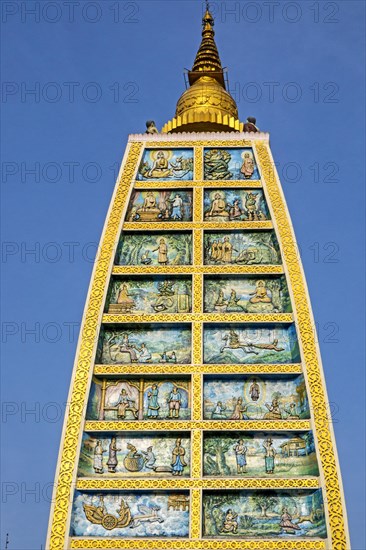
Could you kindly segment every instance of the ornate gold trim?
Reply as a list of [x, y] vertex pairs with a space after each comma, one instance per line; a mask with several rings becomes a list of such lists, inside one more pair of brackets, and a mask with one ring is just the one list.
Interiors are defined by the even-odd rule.
[[156, 490], [158, 484], [159, 490], [184, 490], [191, 489], [216, 490], [236, 489], [240, 490], [247, 489], [319, 489], [319, 478], [273, 478], [269, 479], [265, 478], [205, 478], [199, 479], [182, 477], [180, 478], [153, 478], [149, 479], [137, 478], [133, 479], [117, 478], [109, 479], [83, 478], [79, 478], [76, 485], [77, 490], [91, 491], [96, 490], [104, 491], [127, 490]]
[[[302, 368], [301, 364], [285, 364], [281, 365], [275, 364], [246, 364], [234, 365], [212, 364], [202, 365], [194, 365], [194, 372], [197, 374], [239, 374], [302, 374]], [[123, 376], [137, 374], [135, 375], [144, 374], [148, 375], [155, 374], [160, 374], [163, 372], [168, 375], [173, 374], [192, 374], [192, 365], [155, 364], [151, 365], [145, 364], [138, 365], [134, 364], [131, 365], [96, 365], [94, 369], [94, 374], [98, 376], [118, 375]]]
[[[325, 541], [319, 540], [306, 540], [302, 539], [292, 540], [286, 539], [278, 540], [264, 539], [260, 540], [252, 539], [248, 540], [242, 539], [238, 540], [212, 539], [195, 540], [179, 539], [159, 540], [149, 539], [123, 539], [123, 550], [141, 550], [142, 544], [147, 548], [154, 550], [172, 550], [173, 546], [176, 550], [243, 550], [325, 550], [326, 546]], [[121, 549], [122, 539], [98, 539], [94, 538], [88, 539], [82, 539], [72, 538], [70, 542], [70, 549], [87, 549], [110, 548]], [[201, 516], [197, 513], [200, 508], [196, 505], [196, 501], [198, 502], [199, 491], [195, 492], [192, 491], [192, 497], [191, 530], [191, 539], [195, 539], [200, 537], [200, 532], [198, 528], [198, 518]], [[192, 528], [192, 521], [194, 525]]]
[[202, 325], [198, 322], [194, 322], [192, 326], [192, 360], [193, 364], [203, 364], [203, 342]]
[[194, 152], [194, 180], [199, 181], [203, 179], [203, 147], [199, 145], [195, 147]]
[[192, 310], [194, 314], [198, 315], [202, 314], [203, 291], [203, 274], [193, 274], [193, 282], [192, 280], [193, 285], [192, 306]]
[[196, 187], [194, 190], [194, 196], [193, 205], [194, 203], [193, 219], [194, 223], [201, 223], [203, 218], [204, 218], [203, 205], [203, 188], [201, 187]]
[[192, 393], [193, 397], [192, 408], [192, 415], [193, 421], [201, 421], [202, 417], [202, 388], [203, 380], [201, 374], [192, 374]]
[[180, 180], [176, 181], [142, 181], [136, 180], [135, 182], [134, 189], [142, 190], [147, 189], [161, 189], [168, 190], [170, 189], [185, 188], [205, 187], [210, 188], [235, 187], [246, 188], [263, 188], [261, 180], [231, 180], [227, 186], [228, 181], [216, 180], [204, 180], [200, 177], [195, 180], [185, 181]]
[[240, 229], [245, 230], [269, 230], [273, 229], [273, 224], [271, 220], [259, 221], [226, 222], [214, 222], [202, 221], [198, 222], [150, 222], [126, 222], [123, 227], [123, 230], [128, 231], [187, 231], [195, 229], [203, 229], [207, 231], [214, 230], [226, 231], [229, 230], [235, 231]]
[[123, 315], [107, 314], [103, 314], [102, 324], [140, 323], [144, 322], [149, 323], [153, 322], [156, 323], [160, 322], [165, 323], [194, 322], [217, 323], [281, 323], [293, 323], [293, 315], [289, 313], [256, 314], [238, 313], [220, 314], [190, 313], [184, 314], [180, 313], [178, 314], [127, 314]]
[[[191, 492], [191, 503], [190, 526], [190, 533], [191, 539], [199, 539], [201, 536], [201, 521], [202, 495], [201, 491], [197, 489], [193, 489]], [[193, 543], [198, 544], [199, 541], [193, 541]], [[192, 548], [196, 548], [193, 545]]]
[[191, 469], [191, 478], [202, 478], [202, 461], [203, 435], [203, 431], [199, 430], [192, 430], [191, 434], [191, 460], [192, 464]]
[[[259, 275], [274, 274], [283, 274], [284, 270], [282, 265], [254, 265], [246, 266], [230, 265], [220, 266], [208, 265], [202, 266], [202, 257], [201, 259], [201, 265], [195, 265], [194, 268], [195, 273], [216, 274], [240, 274], [247, 275], [251, 274], [261, 276]], [[140, 275], [149, 274], [191, 274], [192, 272], [193, 266], [155, 266], [114, 266], [113, 271], [113, 275], [117, 275], [136, 274]]]
[[203, 254], [203, 234], [201, 230], [197, 229], [196, 228], [193, 232], [193, 257], [194, 265], [201, 265], [204, 263]]
[[132, 431], [137, 429], [140, 431], [188, 431], [192, 429], [235, 431], [307, 431], [311, 429], [311, 425], [309, 420], [302, 420], [290, 421], [286, 420], [278, 421], [253, 421], [249, 420], [245, 421], [215, 421], [208, 420], [204, 421], [140, 421], [132, 422], [128, 421], [124, 422], [112, 421], [86, 421], [84, 429], [87, 431], [93, 431], [97, 432], [101, 431]]

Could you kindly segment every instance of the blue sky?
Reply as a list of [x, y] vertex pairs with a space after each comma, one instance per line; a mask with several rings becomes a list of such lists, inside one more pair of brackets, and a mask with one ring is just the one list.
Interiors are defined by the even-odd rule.
[[[91, 274], [96, 243], [98, 243], [119, 166], [129, 133], [143, 132], [150, 117], [161, 127], [174, 115], [176, 101], [184, 89], [183, 69], [192, 65], [200, 40], [201, 1], [73, 2], [2, 2], [2, 214], [3, 266], [2, 319], [2, 383], [3, 415], [2, 476], [3, 480], [1, 544], [10, 532], [10, 548], [34, 550], [44, 545], [49, 511], [50, 486], [53, 480], [78, 331]], [[223, 64], [229, 68], [230, 88], [238, 103], [241, 119], [256, 115], [259, 128], [270, 132], [272, 150], [279, 170], [302, 256], [316, 320], [344, 482], [353, 549], [364, 550], [364, 370], [363, 263], [364, 205], [364, 1], [330, 2], [211, 2], [216, 18], [216, 37]]]

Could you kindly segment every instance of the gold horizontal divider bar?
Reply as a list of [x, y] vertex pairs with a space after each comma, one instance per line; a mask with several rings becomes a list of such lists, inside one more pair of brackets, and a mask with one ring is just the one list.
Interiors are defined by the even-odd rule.
[[[191, 529], [191, 539], [184, 538], [176, 539], [172, 538], [166, 539], [157, 539], [151, 538], [147, 539], [135, 538], [131, 539], [111, 538], [74, 538], [70, 539], [69, 545], [71, 549], [97, 549], [101, 548], [131, 550], [170, 550], [173, 548], [176, 550], [272, 550], [326, 550], [326, 540], [309, 540], [299, 538], [295, 540], [283, 539], [240, 539], [236, 540], [230, 539], [196, 539], [194, 535], [197, 534]], [[192, 507], [191, 520], [196, 507], [194, 507], [192, 501]]]
[[154, 275], [165, 274], [172, 275], [187, 274], [191, 275], [193, 270], [196, 273], [201, 273], [209, 275], [214, 274], [221, 275], [226, 274], [233, 275], [237, 274], [263, 276], [261, 275], [284, 274], [284, 269], [282, 265], [249, 265], [244, 266], [236, 265], [206, 265], [184, 266], [143, 266], [137, 265], [135, 266], [114, 266], [113, 268], [112, 275], [135, 275], [156, 274]]
[[228, 323], [232, 322], [249, 323], [292, 323], [294, 319], [293, 315], [288, 313], [254, 314], [239, 313], [225, 314], [192, 313], [166, 314], [122, 314], [118, 315], [112, 314], [104, 314], [102, 320], [103, 324], [139, 323], [147, 322], [162, 323], [169, 322], [173, 323], [190, 322]]
[[94, 368], [94, 374], [99, 376], [118, 375], [122, 376], [129, 375], [173, 374], [174, 375], [187, 374], [191, 375], [193, 371], [197, 374], [293, 374], [302, 374], [302, 364], [251, 364], [229, 365], [220, 364], [183, 365], [170, 364], [164, 363], [165, 364], [113, 365], [103, 365], [97, 364]]
[[223, 189], [226, 188], [262, 188], [263, 186], [260, 180], [214, 180], [207, 181], [199, 179], [191, 181], [187, 180], [165, 181], [135, 181], [134, 188], [139, 190], [148, 189], [161, 189], [168, 190], [178, 188], [182, 189], [183, 188], [187, 189], [196, 187], [219, 188]]
[[126, 222], [123, 226], [123, 231], [175, 231], [187, 231], [195, 229], [214, 230], [236, 230], [240, 229], [255, 230], [273, 229], [273, 223], [269, 219], [264, 221], [252, 221], [230, 222], [204, 222], [200, 221], [188, 222], [162, 222]]
[[273, 478], [269, 479], [257, 478], [221, 478], [217, 479], [209, 478], [195, 479], [182, 477], [180, 478], [171, 478], [167, 479], [163, 478], [146, 479], [140, 478], [129, 479], [119, 478], [108, 479], [94, 478], [78, 478], [76, 485], [77, 490], [84, 490], [88, 491], [101, 490], [105, 491], [128, 490], [152, 490], [157, 491], [174, 490], [201, 489], [205, 490], [248, 489], [261, 489], [265, 490], [276, 489], [319, 489], [320, 483], [318, 478]]
[[311, 429], [311, 425], [309, 420], [293, 420], [265, 421], [261, 420], [233, 421], [214, 421], [210, 420], [194, 421], [181, 421], [177, 420], [167, 421], [129, 421], [125, 422], [117, 421], [94, 421], [86, 420], [84, 427], [84, 431], [92, 432], [123, 431], [186, 431], [194, 429], [200, 429], [212, 431], [216, 430], [231, 431], [307, 431]]

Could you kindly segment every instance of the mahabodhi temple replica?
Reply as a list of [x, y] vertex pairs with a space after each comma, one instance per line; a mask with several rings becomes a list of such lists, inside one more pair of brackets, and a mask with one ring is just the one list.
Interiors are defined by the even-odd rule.
[[269, 134], [260, 131], [253, 116], [241, 123], [235, 101], [228, 92], [227, 80], [214, 39], [214, 21], [208, 5], [203, 18], [202, 41], [174, 116], [159, 132], [153, 120], [147, 122], [146, 133], [130, 135], [110, 206], [92, 278], [81, 330], [56, 474], [47, 545], [49, 550], [110, 548], [127, 549], [247, 549], [350, 550], [342, 487], [321, 363], [307, 288], [288, 211], [269, 145]]

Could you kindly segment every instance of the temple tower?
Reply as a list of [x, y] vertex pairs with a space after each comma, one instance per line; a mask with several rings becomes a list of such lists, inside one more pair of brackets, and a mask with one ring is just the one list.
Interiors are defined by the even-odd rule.
[[269, 146], [269, 135], [259, 131], [254, 118], [240, 123], [236, 103], [230, 95], [214, 37], [214, 20], [208, 8], [203, 18], [202, 42], [188, 77], [189, 86], [178, 101], [175, 117], [159, 133], [151, 121], [146, 134], [130, 135], [108, 214], [86, 305], [76, 358], [56, 475], [47, 546], [51, 550], [75, 548], [172, 549], [327, 549], [346, 550], [350, 548], [341, 482], [318, 346], [307, 288], [288, 211]]

